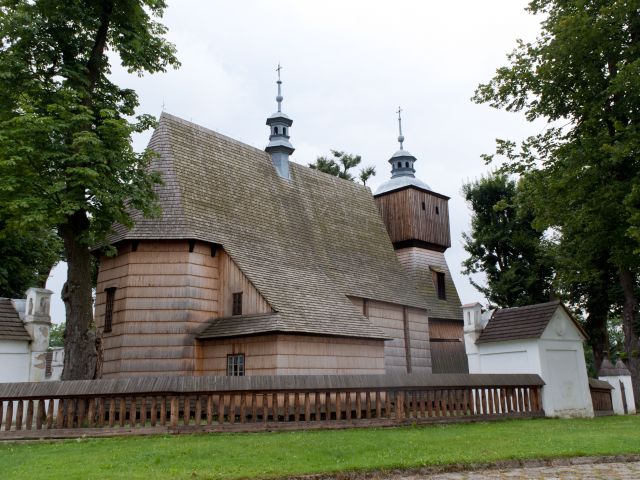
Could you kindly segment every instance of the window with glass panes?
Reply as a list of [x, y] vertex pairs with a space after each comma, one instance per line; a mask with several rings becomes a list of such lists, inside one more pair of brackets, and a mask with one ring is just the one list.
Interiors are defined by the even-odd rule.
[[244, 354], [231, 354], [227, 356], [227, 376], [245, 376], [245, 359]]

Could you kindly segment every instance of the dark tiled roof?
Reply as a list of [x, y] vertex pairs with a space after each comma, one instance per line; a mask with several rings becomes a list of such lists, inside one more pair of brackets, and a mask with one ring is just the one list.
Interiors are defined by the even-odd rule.
[[10, 299], [6, 298], [0, 298], [0, 339], [17, 340], [25, 340], [29, 341], [32, 339], [26, 330], [22, 321], [19, 317], [18, 313]]
[[347, 295], [372, 299], [427, 309], [426, 302], [414, 288], [407, 288], [410, 282], [398, 261], [369, 189], [358, 184], [333, 177], [291, 162], [291, 180], [287, 181], [278, 176], [267, 153], [176, 117], [163, 113], [149, 146], [160, 154], [151, 166], [162, 173], [165, 184], [157, 188], [163, 212], [160, 219], [145, 219], [134, 213], [136, 223], [131, 231], [118, 226], [109, 241], [113, 243], [125, 239], [166, 239], [189, 238], [221, 244], [244, 273], [280, 316], [278, 323], [282, 331], [359, 337], [386, 338], [348, 300]]
[[[540, 338], [554, 313], [558, 307], [564, 308], [561, 302], [557, 301], [514, 308], [500, 309], [495, 311], [488, 323], [478, 338], [477, 343], [484, 343], [496, 341], [525, 339]], [[567, 311], [570, 317], [574, 322], [579, 330], [586, 336], [581, 326], [574, 320], [572, 315]]]

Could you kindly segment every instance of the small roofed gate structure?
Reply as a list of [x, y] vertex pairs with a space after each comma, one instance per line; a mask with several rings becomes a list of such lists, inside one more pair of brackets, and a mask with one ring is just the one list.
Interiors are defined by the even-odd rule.
[[544, 416], [541, 389], [544, 383], [538, 375], [402, 375], [322, 376], [184, 377], [142, 377], [79, 381], [0, 384], [0, 439], [57, 438], [89, 436], [217, 431], [243, 431], [384, 426], [420, 423], [449, 422]]
[[612, 398], [612, 393], [613, 387], [608, 382], [596, 379], [589, 378], [589, 388], [593, 407], [594, 415], [599, 416], [613, 415], [614, 413]]
[[469, 361], [469, 370], [473, 373], [538, 373], [545, 382], [543, 393], [545, 411], [548, 416], [571, 417], [590, 417], [594, 415], [590, 396], [588, 376], [584, 356], [583, 344], [587, 334], [562, 303], [556, 301], [539, 304], [496, 310], [485, 324], [481, 312], [480, 303], [464, 306], [465, 320], [465, 346]]

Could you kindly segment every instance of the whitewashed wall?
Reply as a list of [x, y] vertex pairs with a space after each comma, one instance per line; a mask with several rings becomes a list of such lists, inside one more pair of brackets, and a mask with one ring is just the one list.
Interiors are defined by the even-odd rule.
[[29, 381], [29, 371], [31, 359], [31, 353], [28, 341], [20, 340], [0, 340], [0, 383], [15, 382], [25, 382]]
[[540, 339], [512, 340], [475, 344], [475, 333], [465, 325], [465, 343], [469, 360], [470, 373], [532, 373], [540, 375], [546, 384], [542, 393], [543, 405], [546, 416], [559, 417], [590, 417], [594, 415], [589, 388], [583, 345], [584, 338], [562, 307], [558, 307]]

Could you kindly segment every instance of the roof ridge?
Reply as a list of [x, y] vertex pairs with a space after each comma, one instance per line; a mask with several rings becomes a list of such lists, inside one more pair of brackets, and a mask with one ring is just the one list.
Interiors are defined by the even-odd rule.
[[525, 310], [532, 309], [538, 307], [542, 307], [554, 305], [558, 305], [562, 303], [559, 299], [547, 302], [514, 307], [500, 308], [494, 310], [494, 314], [498, 312], [510, 312], [516, 310]]
[[159, 124], [162, 124], [163, 118], [203, 132], [209, 134], [216, 136], [223, 140], [246, 147], [261, 153], [268, 157], [270, 156], [265, 151], [247, 143], [241, 141], [199, 124], [166, 112], [162, 112], [159, 120]]

